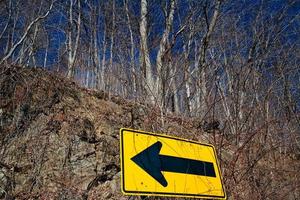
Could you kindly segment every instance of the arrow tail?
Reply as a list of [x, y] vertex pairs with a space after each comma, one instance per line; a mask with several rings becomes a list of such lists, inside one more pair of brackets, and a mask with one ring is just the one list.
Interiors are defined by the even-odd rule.
[[209, 162], [195, 160], [182, 158], [170, 156], [163, 155], [159, 155], [161, 166], [161, 170], [164, 171], [168, 172], [181, 173], [197, 175], [213, 177], [217, 177], [214, 169], [213, 163]]

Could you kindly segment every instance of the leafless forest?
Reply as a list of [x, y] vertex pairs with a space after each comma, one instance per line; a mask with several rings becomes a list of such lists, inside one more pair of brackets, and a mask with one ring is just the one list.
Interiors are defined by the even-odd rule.
[[218, 151], [227, 194], [230, 199], [300, 199], [300, 163], [300, 28], [300, 3], [296, 0], [227, 0], [64, 0], [0, 0], [0, 73], [4, 73], [11, 66], [21, 66], [25, 68], [43, 68], [71, 79], [90, 90], [103, 90], [109, 94], [109, 98], [115, 95], [137, 102], [144, 102], [154, 107], [159, 119], [161, 130], [164, 130], [166, 115], [197, 118], [199, 122], [199, 126], [210, 134]]

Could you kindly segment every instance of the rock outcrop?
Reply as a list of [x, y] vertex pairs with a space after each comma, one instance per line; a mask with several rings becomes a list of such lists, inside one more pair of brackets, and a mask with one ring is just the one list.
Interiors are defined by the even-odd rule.
[[[40, 69], [32, 69], [16, 67], [10, 67], [1, 74], [0, 85], [0, 170], [0, 197], [10, 199], [120, 199], [122, 195], [120, 188], [119, 137], [119, 129], [123, 127], [140, 128], [150, 131], [159, 129], [157, 124], [160, 119], [155, 116], [155, 111], [139, 104], [126, 101], [119, 97], [109, 95], [100, 91], [93, 91], [81, 88], [74, 83], [59, 76]], [[166, 124], [166, 132], [176, 130], [176, 133], [184, 132], [183, 120], [173, 119]]]

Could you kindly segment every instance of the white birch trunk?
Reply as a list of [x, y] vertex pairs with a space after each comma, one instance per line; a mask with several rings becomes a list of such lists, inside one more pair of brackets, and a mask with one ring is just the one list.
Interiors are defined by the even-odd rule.
[[152, 72], [150, 59], [148, 46], [147, 39], [147, 16], [148, 12], [147, 7], [147, 0], [141, 0], [141, 10], [140, 29], [140, 37], [141, 35], [140, 42], [140, 53], [141, 51], [140, 59], [141, 69], [144, 69], [145, 73], [145, 80], [143, 85], [143, 89], [144, 87], [148, 96], [149, 94], [152, 103], [155, 103], [155, 100], [153, 92], [155, 87], [154, 82], [153, 74]]
[[163, 70], [163, 58], [166, 52], [167, 43], [170, 32], [172, 27], [174, 15], [175, 7], [175, 0], [171, 0], [170, 10], [168, 16], [166, 20], [166, 26], [162, 37], [160, 42], [159, 49], [156, 59], [157, 75], [156, 83], [155, 87], [155, 95], [157, 98], [161, 107], [164, 107], [164, 103], [165, 95], [168, 95], [160, 91], [163, 91], [163, 75], [165, 74]]
[[68, 69], [67, 78], [72, 78], [74, 75], [75, 70], [74, 68], [74, 64], [76, 59], [79, 42], [81, 25], [81, 5], [80, 1], [77, 2], [78, 6], [78, 12], [79, 12], [77, 20], [77, 29], [75, 41], [74, 40], [75, 44], [73, 46], [73, 36], [72, 32], [73, 18], [73, 0], [70, 0], [69, 17], [70, 29], [68, 35]]
[[100, 73], [100, 78], [101, 76], [100, 83], [100, 89], [104, 90], [105, 88], [105, 81], [104, 77], [106, 70], [106, 65], [105, 67], [106, 63], [106, 25], [104, 25], [103, 41], [102, 42], [103, 50], [102, 54], [101, 69], [99, 73]]
[[197, 93], [197, 98], [199, 98], [200, 111], [200, 115], [202, 118], [205, 113], [206, 105], [207, 88], [206, 83], [207, 82], [206, 77], [206, 53], [210, 40], [210, 38], [216, 24], [220, 9], [221, 1], [222, 0], [217, 0], [213, 15], [209, 23], [207, 32], [204, 36], [201, 42], [202, 44], [199, 50], [199, 54], [196, 60], [196, 68], [198, 72], [199, 82], [198, 80]]
[[134, 61], [134, 51], [135, 47], [134, 43], [133, 32], [132, 30], [130, 16], [129, 17], [128, 1], [126, 0], [124, 0], [124, 2], [126, 13], [128, 27], [130, 35], [130, 41], [131, 45], [130, 50], [130, 62], [132, 74], [132, 80], [133, 92], [135, 96], [137, 92], [136, 76], [136, 73]]
[[36, 40], [37, 35], [39, 28], [38, 24], [36, 24], [35, 27], [33, 36], [32, 41], [32, 43], [30, 43], [30, 47], [31, 45], [28, 58], [26, 66], [27, 65], [28, 67], [30, 63], [30, 59], [32, 59], [34, 68], [36, 68], [36, 66], [35, 59], [33, 54], [34, 50], [34, 44]]
[[191, 72], [189, 64], [189, 57], [191, 45], [192, 36], [193, 32], [194, 31], [190, 30], [189, 36], [187, 44], [185, 44], [184, 49], [184, 57], [185, 63], [183, 71], [184, 75], [184, 86], [185, 100], [184, 98], [185, 112], [186, 114], [190, 115], [192, 110], [191, 101], [191, 93], [190, 82], [191, 82], [190, 78]]
[[112, 89], [113, 84], [113, 80], [114, 81], [112, 76], [113, 66], [113, 61], [114, 53], [113, 55], [114, 42], [115, 26], [115, 0], [113, 0], [113, 6], [112, 10], [113, 8], [112, 15], [113, 13], [112, 19], [113, 17], [112, 22], [112, 30], [110, 40], [110, 57], [109, 64], [110, 62], [109, 67], [110, 65], [109, 72], [109, 82], [107, 86], [108, 87], [107, 90], [109, 94], [109, 99], [110, 97], [110, 93], [112, 92], [110, 92], [113, 88]]
[[45, 54], [44, 59], [43, 66], [44, 70], [47, 66], [48, 53], [49, 45], [49, 39], [47, 34], [47, 45]]
[[173, 99], [172, 99], [174, 106], [173, 104], [173, 109], [172, 111], [176, 113], [180, 113], [179, 100], [177, 92], [177, 88], [176, 81], [175, 77], [176, 71], [172, 65], [172, 63], [169, 63], [171, 70], [171, 74], [173, 78], [172, 77], [171, 82], [172, 96]]

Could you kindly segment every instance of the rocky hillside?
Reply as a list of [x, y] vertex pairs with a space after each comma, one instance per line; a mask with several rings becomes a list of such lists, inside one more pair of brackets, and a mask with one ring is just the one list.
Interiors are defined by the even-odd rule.
[[[230, 137], [225, 136], [217, 131], [210, 132], [208, 126], [199, 125], [197, 119], [186, 118], [172, 114], [166, 116], [162, 119], [158, 110], [146, 104], [123, 99], [117, 96], [109, 95], [105, 92], [88, 90], [80, 87], [73, 82], [55, 74], [39, 69], [34, 69], [13, 66], [1, 71], [0, 79], [0, 199], [128, 199], [132, 198], [121, 194], [120, 183], [119, 132], [122, 127], [138, 129], [147, 131], [164, 133], [198, 141], [211, 143], [216, 146], [220, 161], [226, 189], [229, 199], [297, 199], [300, 195], [299, 187], [300, 181], [298, 172], [300, 168], [299, 159], [291, 154], [291, 157], [282, 154], [271, 146], [263, 152], [257, 142], [261, 139], [254, 134], [248, 134], [243, 143], [236, 146], [230, 143]], [[139, 199], [138, 196], [131, 199]], [[154, 197], [150, 199], [158, 199]]]
[[124, 127], [163, 132], [180, 135], [185, 134], [186, 138], [198, 139], [197, 129], [193, 129], [193, 122], [177, 117], [167, 117], [163, 129], [160, 124], [162, 120], [156, 114], [155, 109], [149, 109], [144, 105], [124, 100], [116, 96], [110, 96], [103, 92], [87, 90], [79, 87], [75, 83], [53, 74], [40, 69], [32, 69], [16, 67], [12, 67], [1, 74], [0, 105], [0, 143], [0, 197], [12, 199], [119, 199], [123, 196], [120, 189], [119, 138], [119, 129]]

